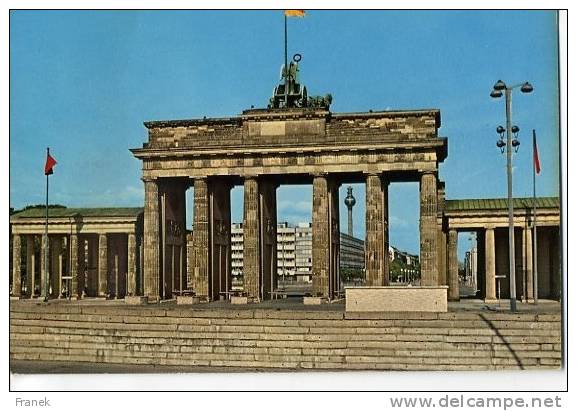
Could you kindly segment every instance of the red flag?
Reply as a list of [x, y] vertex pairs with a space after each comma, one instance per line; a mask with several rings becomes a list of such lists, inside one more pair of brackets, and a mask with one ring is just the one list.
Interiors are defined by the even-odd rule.
[[47, 157], [45, 165], [45, 175], [48, 175], [53, 174], [53, 168], [57, 163], [55, 159], [51, 156], [49, 152], [47, 152]]
[[540, 174], [541, 169], [538, 151], [535, 132], [533, 129], [533, 152], [534, 168], [536, 172], [536, 174]]

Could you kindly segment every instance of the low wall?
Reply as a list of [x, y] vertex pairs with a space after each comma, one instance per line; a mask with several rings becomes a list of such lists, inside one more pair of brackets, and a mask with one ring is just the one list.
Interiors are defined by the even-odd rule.
[[195, 366], [231, 367], [252, 369], [439, 370], [466, 370], [559, 368], [561, 364], [561, 323], [559, 314], [511, 314], [480, 312], [416, 313], [362, 313], [319, 310], [286, 310], [246, 308], [214, 309], [176, 306], [85, 305], [65, 302], [45, 304], [17, 301], [10, 301], [10, 359], [29, 360], [190, 366], [192, 372]]
[[345, 289], [346, 295], [346, 312], [447, 312], [448, 307], [447, 302], [447, 286], [429, 286], [407, 287], [384, 286], [382, 287], [348, 287]]

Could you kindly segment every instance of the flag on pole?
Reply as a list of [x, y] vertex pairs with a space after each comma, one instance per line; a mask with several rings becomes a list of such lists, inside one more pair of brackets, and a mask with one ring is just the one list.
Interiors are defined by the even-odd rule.
[[304, 17], [305, 15], [305, 10], [285, 10], [284, 12], [285, 16], [290, 17]]
[[536, 172], [536, 174], [540, 174], [541, 169], [539, 157], [538, 150], [535, 133], [533, 133], [533, 152], [534, 168]]
[[50, 155], [49, 150], [47, 153], [47, 157], [45, 165], [45, 175], [49, 175], [53, 174], [53, 168], [57, 163], [55, 159]]

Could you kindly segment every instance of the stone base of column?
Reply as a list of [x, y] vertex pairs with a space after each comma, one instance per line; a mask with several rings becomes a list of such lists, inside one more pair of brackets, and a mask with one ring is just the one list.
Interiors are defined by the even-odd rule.
[[198, 304], [201, 302], [201, 298], [198, 296], [180, 296], [180, 295], [176, 297], [176, 301], [177, 305], [189, 305]]
[[304, 297], [303, 300], [303, 304], [306, 305], [320, 305], [328, 302], [328, 298], [322, 297]]
[[488, 304], [496, 304], [500, 301], [496, 299], [485, 299], [484, 302]]
[[10, 296], [10, 300], [12, 301], [13, 300], [19, 300], [22, 298], [19, 296]]
[[128, 305], [139, 305], [146, 304], [148, 301], [148, 297], [144, 296], [125, 296], [124, 298], [124, 302]]

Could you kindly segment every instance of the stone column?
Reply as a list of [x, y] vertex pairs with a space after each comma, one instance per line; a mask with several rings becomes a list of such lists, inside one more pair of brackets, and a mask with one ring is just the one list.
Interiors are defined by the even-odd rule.
[[437, 260], [439, 272], [439, 276], [438, 279], [439, 285], [449, 285], [448, 267], [447, 260], [447, 249], [448, 245], [447, 240], [447, 234], [443, 230], [442, 225], [438, 224], [437, 235]]
[[261, 273], [261, 281], [262, 299], [271, 299], [271, 292], [277, 288], [277, 230], [276, 183], [269, 181], [260, 181], [259, 189], [260, 203], [260, 219]]
[[389, 181], [386, 176], [382, 176], [381, 179], [383, 191], [383, 246], [384, 250], [383, 261], [383, 275], [384, 285], [389, 285], [390, 266], [389, 251], [389, 190]]
[[209, 197], [210, 201], [209, 205], [210, 213], [209, 225], [210, 231], [210, 262], [209, 266], [210, 280], [209, 295], [212, 301], [227, 296], [220, 293], [230, 291], [230, 268], [231, 264], [230, 257], [230, 232], [231, 222], [230, 199], [230, 192], [231, 186], [228, 181], [218, 180], [212, 180], [209, 189]]
[[31, 299], [34, 295], [34, 290], [36, 285], [35, 282], [35, 258], [34, 241], [35, 237], [33, 235], [29, 235], [26, 240], [27, 244], [27, 251], [26, 255], [27, 261], [27, 292]]
[[[49, 296], [49, 290], [50, 286], [48, 282], [49, 282], [49, 264], [47, 264], [47, 256], [49, 253], [49, 241], [48, 236], [42, 234], [41, 253], [41, 281], [40, 288], [42, 297]], [[48, 291], [46, 288], [48, 285]]]
[[495, 265], [495, 236], [493, 228], [486, 228], [485, 233], [485, 302], [492, 302], [496, 300]]
[[260, 254], [260, 223], [259, 190], [259, 184], [257, 179], [253, 177], [246, 177], [244, 184], [244, 210], [243, 225], [244, 245], [243, 261], [244, 289], [249, 299], [254, 301], [261, 299], [260, 280], [261, 267]]
[[385, 270], [388, 266], [388, 244], [385, 244], [385, 230], [388, 235], [385, 218], [385, 201], [384, 188], [380, 176], [375, 174], [371, 174], [366, 177], [366, 232], [365, 255], [366, 286], [383, 286], [387, 284], [386, 279]]
[[209, 294], [209, 217], [209, 199], [207, 182], [205, 178], [194, 179], [194, 207], [193, 234], [193, 249], [192, 258], [190, 266], [192, 283], [191, 285], [196, 295], [203, 296], [208, 298]]
[[458, 239], [458, 232], [454, 229], [450, 229], [448, 237], [448, 263], [449, 267], [448, 274], [448, 284], [449, 288], [448, 293], [448, 299], [454, 301], [459, 301], [459, 290], [458, 267], [458, 255], [457, 251]]
[[552, 298], [558, 301], [561, 301], [562, 289], [561, 264], [560, 246], [559, 248], [560, 230], [557, 228], [550, 227], [548, 231], [548, 238], [547, 242], [550, 250], [549, 254], [550, 260], [550, 275], [551, 281], [550, 285], [551, 289], [550, 294]]
[[[114, 280], [115, 284], [114, 289], [114, 298], [118, 300], [119, 290], [119, 258], [118, 254], [115, 253], [114, 258]], [[115, 243], [115, 250], [116, 252], [116, 247], [117, 245]]]
[[524, 289], [525, 299], [526, 302], [533, 302], [533, 257], [532, 232], [531, 227], [527, 226], [523, 228], [522, 242], [523, 264], [524, 281], [525, 285]]
[[104, 233], [100, 233], [98, 239], [98, 296], [102, 297], [106, 297], [108, 294], [108, 252], [107, 235]]
[[136, 237], [134, 233], [128, 233], [127, 250], [127, 263], [128, 267], [127, 274], [127, 295], [131, 296], [135, 296], [137, 294], [136, 287]]
[[159, 282], [160, 278], [160, 258], [159, 243], [160, 235], [159, 212], [159, 193], [157, 181], [152, 179], [144, 179], [145, 191], [144, 224], [144, 243], [143, 247], [144, 257], [144, 262], [143, 266], [144, 274], [144, 295], [148, 297], [149, 301], [155, 301], [159, 300], [160, 296]]
[[337, 297], [336, 293], [340, 290], [340, 278], [339, 274], [340, 268], [340, 238], [339, 189], [339, 185], [335, 180], [329, 181], [328, 188], [329, 214], [329, 222], [330, 220], [329, 233], [330, 253], [329, 257], [330, 261], [329, 270], [329, 298], [332, 299]]
[[313, 199], [312, 222], [312, 287], [313, 295], [319, 297], [328, 297], [329, 284], [330, 258], [330, 242], [329, 232], [330, 228], [329, 211], [329, 189], [326, 175], [315, 175], [313, 181]]
[[12, 244], [13, 251], [12, 255], [13, 259], [13, 267], [12, 296], [19, 297], [21, 296], [21, 277], [22, 273], [21, 264], [21, 236], [18, 234], [14, 234]]
[[50, 245], [49, 243], [51, 261], [49, 261], [50, 285], [52, 291], [51, 294], [55, 297], [60, 298], [61, 284], [61, 257], [62, 241], [61, 237], [53, 236], [50, 240]]
[[78, 286], [79, 298], [87, 296], [88, 289], [87, 266], [87, 241], [85, 236], [79, 236], [77, 251], [78, 259]]
[[78, 238], [77, 234], [71, 234], [70, 237], [69, 251], [70, 255], [70, 267], [69, 274], [71, 277], [71, 288], [70, 292], [71, 298], [78, 299], [81, 294], [79, 291], [78, 268]]
[[421, 175], [420, 188], [420, 251], [421, 273], [421, 285], [426, 286], [433, 286], [438, 285], [438, 272], [436, 255], [437, 249], [437, 182], [436, 175], [432, 172], [426, 172]]
[[194, 264], [194, 255], [193, 238], [193, 234], [189, 235], [191, 236], [187, 235], [186, 240], [186, 268], [185, 266], [186, 272], [186, 286], [187, 290], [193, 290]]

